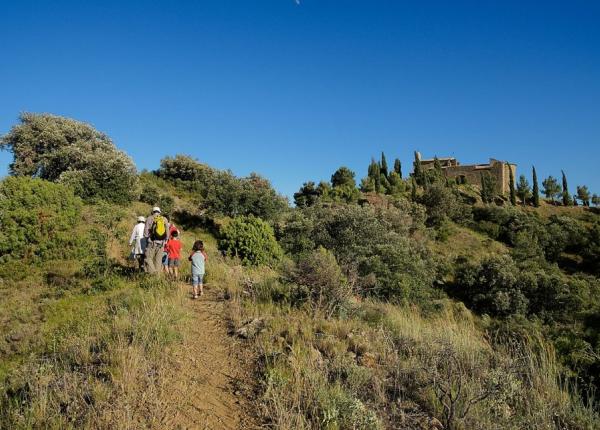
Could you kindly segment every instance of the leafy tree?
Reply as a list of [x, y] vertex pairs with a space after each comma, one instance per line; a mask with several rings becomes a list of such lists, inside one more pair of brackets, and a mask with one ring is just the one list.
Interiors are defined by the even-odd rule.
[[558, 180], [551, 175], [544, 180], [542, 184], [544, 188], [544, 193], [546, 197], [550, 199], [554, 203], [557, 196], [561, 195], [562, 189], [558, 182]]
[[201, 209], [211, 215], [223, 215], [233, 217], [240, 215], [253, 215], [266, 219], [273, 220], [288, 208], [288, 201], [274, 190], [268, 180], [255, 173], [251, 173], [248, 177], [238, 178], [229, 171], [221, 171], [210, 167], [184, 155], [179, 155], [173, 158], [167, 157], [161, 160], [161, 166], [156, 175], [190, 191], [199, 196]]
[[427, 220], [429, 225], [437, 227], [441, 226], [445, 220], [449, 219], [456, 220], [460, 219], [462, 214], [461, 207], [457, 196], [448, 188], [439, 183], [435, 183], [425, 190], [423, 195], [419, 201], [426, 207], [428, 218]]
[[516, 197], [515, 182], [513, 170], [510, 165], [511, 164], [507, 163], [507, 166], [509, 170], [509, 185], [510, 191], [509, 189], [510, 195], [510, 201], [513, 206], [517, 205], [516, 204]]
[[493, 202], [494, 198], [496, 195], [496, 185], [495, 178], [488, 173], [490, 172], [486, 172], [481, 174], [481, 197], [483, 202], [488, 204]]
[[299, 191], [293, 195], [294, 199], [294, 202], [297, 207], [305, 207], [314, 205], [318, 201], [320, 194], [314, 182], [310, 181], [303, 184]]
[[230, 256], [239, 257], [244, 265], [256, 265], [271, 264], [279, 260], [282, 256], [282, 251], [275, 238], [273, 228], [267, 223], [261, 219], [251, 215], [249, 216], [242, 216], [234, 218], [221, 229], [221, 237], [219, 241], [219, 248]]
[[532, 170], [533, 187], [532, 192], [532, 202], [534, 207], [538, 207], [540, 206], [539, 195], [539, 188], [536, 170], [534, 166], [533, 165]]
[[577, 198], [581, 201], [583, 206], [589, 207], [590, 203], [590, 193], [587, 186], [583, 185], [584, 186], [577, 186]]
[[378, 163], [373, 159], [372, 159], [368, 169], [368, 174], [367, 179], [368, 180], [364, 181], [366, 187], [363, 191], [367, 192], [372, 191], [379, 193], [381, 192], [381, 178], [380, 180], [381, 173], [381, 169]]
[[158, 176], [165, 179], [174, 181], [176, 180], [193, 182], [194, 181], [206, 181], [208, 177], [214, 175], [215, 171], [210, 167], [187, 155], [178, 154], [174, 157], [166, 157], [161, 160], [159, 170], [156, 172]]
[[361, 180], [360, 189], [363, 193], [374, 192], [375, 190], [375, 183], [374, 179], [368, 176]]
[[578, 197], [575, 193], [572, 197], [571, 201], [573, 206], [579, 206], [578, 201]]
[[567, 179], [565, 174], [564, 171], [561, 171], [562, 175], [562, 202], [564, 206], [569, 206], [574, 203], [571, 199], [568, 189]]
[[518, 270], [512, 258], [505, 256], [493, 256], [485, 258], [481, 263], [471, 263], [464, 261], [459, 264], [456, 275], [456, 287], [460, 290], [459, 294], [465, 298], [466, 303], [473, 307], [476, 311], [496, 316], [508, 316], [514, 314], [525, 314], [527, 310], [528, 300], [519, 286], [517, 278]]
[[12, 151], [14, 159], [9, 167], [10, 173], [17, 176], [30, 176], [57, 182], [63, 182], [73, 187], [78, 195], [86, 199], [94, 199], [98, 198], [117, 203], [128, 203], [134, 198], [137, 185], [137, 173], [135, 165], [125, 153], [117, 149], [108, 136], [96, 130], [91, 125], [68, 118], [47, 114], [22, 113], [20, 117], [20, 123], [12, 128], [9, 133], [0, 139], [0, 149]]
[[517, 194], [520, 199], [521, 199], [522, 205], [525, 205], [530, 197], [531, 197], [531, 190], [528, 182], [525, 176], [524, 175], [520, 175], [519, 181], [517, 185]]
[[600, 206], [600, 196], [596, 195], [598, 194], [593, 194], [591, 201], [593, 205], [597, 207]]
[[396, 158], [394, 162], [394, 172], [397, 173], [402, 179], [402, 170], [401, 163], [400, 159]]
[[356, 188], [355, 173], [347, 167], [343, 166], [338, 169], [331, 177], [331, 183], [334, 188], [339, 187], [349, 187]]
[[382, 150], [381, 156], [380, 169], [380, 173], [387, 178], [388, 176], [388, 167], [385, 155], [383, 151]]

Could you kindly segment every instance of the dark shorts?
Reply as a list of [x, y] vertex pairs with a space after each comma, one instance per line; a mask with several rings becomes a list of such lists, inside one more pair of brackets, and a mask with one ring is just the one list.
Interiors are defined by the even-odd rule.
[[168, 261], [168, 266], [171, 267], [179, 267], [180, 265], [180, 258], [174, 259], [169, 258]]
[[163, 252], [162, 260], [162, 264], [165, 266], [169, 265], [168, 264], [168, 254], [165, 252]]

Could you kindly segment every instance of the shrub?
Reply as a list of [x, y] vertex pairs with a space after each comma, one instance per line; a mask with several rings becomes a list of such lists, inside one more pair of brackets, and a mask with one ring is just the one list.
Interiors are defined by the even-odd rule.
[[219, 242], [219, 248], [226, 253], [231, 256], [239, 257], [244, 265], [252, 265], [271, 264], [280, 259], [282, 255], [281, 249], [275, 238], [273, 228], [267, 223], [261, 219], [251, 215], [238, 217], [233, 219], [222, 228], [221, 233], [221, 238]]
[[133, 199], [137, 181], [137, 173], [134, 163], [125, 153], [117, 149], [108, 136], [96, 130], [90, 125], [72, 119], [46, 114], [23, 113], [20, 117], [21, 124], [14, 126], [9, 133], [0, 139], [0, 149], [8, 149], [12, 151], [14, 159], [10, 166], [10, 171], [13, 175], [38, 177], [44, 179], [63, 182], [73, 187], [77, 195], [87, 200], [98, 198], [117, 203], [127, 203]]
[[301, 258], [297, 265], [289, 275], [291, 281], [296, 284], [305, 288], [308, 294], [315, 311], [321, 311], [328, 317], [343, 311], [347, 306], [350, 298], [353, 292], [352, 286], [344, 276], [333, 254], [325, 249], [321, 247], [315, 251]]
[[528, 302], [516, 279], [518, 270], [512, 258], [505, 256], [491, 256], [479, 263], [459, 263], [456, 275], [456, 283], [461, 295], [467, 303], [480, 313], [487, 313], [494, 316], [507, 316], [511, 314], [526, 314]]
[[173, 182], [201, 196], [201, 208], [212, 215], [223, 215], [233, 217], [241, 215], [253, 215], [265, 219], [274, 219], [288, 207], [287, 200], [275, 192], [269, 181], [254, 173], [244, 178], [237, 178], [231, 172], [214, 169], [187, 156], [178, 155], [174, 158], [166, 158], [161, 161], [161, 168], [155, 173], [160, 177]]
[[81, 242], [74, 230], [78, 223], [82, 206], [80, 199], [74, 196], [73, 190], [60, 184], [55, 184], [44, 180], [21, 177], [9, 177], [0, 182], [0, 262], [4, 262], [14, 259], [23, 259], [32, 261], [41, 260], [67, 258], [77, 253]]

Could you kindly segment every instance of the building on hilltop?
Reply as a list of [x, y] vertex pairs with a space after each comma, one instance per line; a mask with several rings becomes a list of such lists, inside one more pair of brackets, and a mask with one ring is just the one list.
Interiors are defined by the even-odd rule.
[[[498, 187], [498, 191], [503, 194], [509, 194], [510, 190], [510, 175], [509, 166], [512, 171], [515, 179], [516, 177], [516, 164], [508, 163], [491, 158], [487, 164], [465, 165], [461, 165], [456, 158], [450, 157], [446, 158], [437, 158], [446, 177], [452, 179], [460, 178], [461, 182], [465, 182], [479, 186], [481, 186], [481, 179], [483, 174], [488, 173], [494, 178]], [[417, 151], [417, 157], [420, 161], [423, 170], [429, 170], [434, 168], [435, 159], [422, 159], [421, 154]]]

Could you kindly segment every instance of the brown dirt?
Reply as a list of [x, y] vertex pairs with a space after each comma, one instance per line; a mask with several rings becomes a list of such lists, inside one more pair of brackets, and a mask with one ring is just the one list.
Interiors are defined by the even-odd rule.
[[191, 317], [185, 323], [187, 328], [181, 347], [174, 351], [174, 367], [171, 375], [167, 379], [171, 381], [164, 394], [168, 399], [166, 403], [174, 410], [167, 414], [169, 418], [164, 423], [164, 428], [179, 429], [253, 429], [258, 427], [251, 412], [254, 389], [252, 374], [252, 361], [241, 342], [228, 334], [226, 302], [219, 290], [206, 288], [204, 296], [197, 300], [189, 300], [189, 287], [181, 285], [183, 295], [185, 293], [185, 305]]

